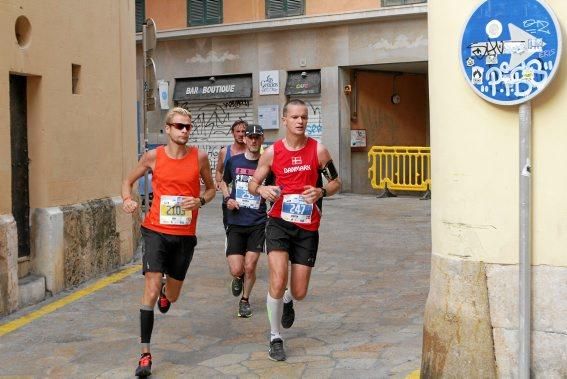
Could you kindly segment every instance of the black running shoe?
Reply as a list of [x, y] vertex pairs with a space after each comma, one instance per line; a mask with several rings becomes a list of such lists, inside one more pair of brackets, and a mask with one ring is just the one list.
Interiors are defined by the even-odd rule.
[[247, 300], [241, 299], [239, 303], [238, 317], [247, 318], [251, 317], [252, 313], [250, 304]]
[[150, 353], [143, 353], [140, 358], [138, 367], [137, 368], [135, 374], [135, 376], [140, 377], [147, 377], [151, 375], [151, 372], [152, 358]]
[[171, 303], [167, 298], [165, 294], [165, 284], [163, 284], [161, 289], [159, 297], [157, 302], [158, 308], [161, 313], [167, 313], [171, 305]]
[[269, 355], [269, 359], [273, 360], [274, 361], [284, 361], [286, 360], [286, 356], [283, 345], [283, 341], [279, 338], [276, 338], [270, 342]]
[[231, 283], [231, 289], [233, 296], [237, 297], [238, 296], [241, 294], [243, 287], [243, 277], [239, 278], [234, 277]]
[[284, 303], [283, 307], [283, 311], [281, 321], [282, 327], [286, 329], [290, 328], [293, 325], [295, 317], [295, 312], [293, 306], [293, 301], [288, 302], [290, 303]]

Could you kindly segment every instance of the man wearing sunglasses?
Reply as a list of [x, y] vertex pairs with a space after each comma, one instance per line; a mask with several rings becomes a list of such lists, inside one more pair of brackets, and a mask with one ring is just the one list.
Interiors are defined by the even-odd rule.
[[[154, 197], [152, 205], [142, 224], [142, 232], [145, 248], [142, 260], [145, 282], [140, 313], [141, 335], [141, 355], [135, 376], [145, 377], [151, 375], [152, 358], [150, 352], [150, 342], [154, 320], [154, 307], [157, 301], [160, 312], [165, 313], [169, 310], [170, 305], [178, 299], [186, 274], [192, 259], [197, 240], [195, 234], [199, 208], [214, 199], [215, 191], [207, 153], [187, 144], [192, 125], [190, 111], [177, 107], [169, 111], [165, 118], [165, 132], [168, 136], [168, 143], [144, 154], [136, 166], [123, 182], [122, 188], [123, 210], [128, 213], [133, 213], [138, 207], [138, 203], [131, 198], [132, 185], [149, 169], [153, 171], [153, 183]], [[200, 178], [205, 184], [205, 191], [200, 194]], [[162, 275], [166, 275], [165, 283], [162, 282]]]
[[[230, 129], [234, 139], [233, 143], [222, 148], [218, 154], [215, 172], [216, 190], [222, 191], [223, 176], [228, 160], [233, 156], [243, 154], [246, 150], [246, 145], [244, 139], [245, 135], [245, 131], [248, 125], [246, 121], [239, 119], [233, 123]], [[243, 277], [236, 277], [231, 284], [231, 290], [234, 296], [238, 296], [242, 290], [243, 282]], [[221, 204], [223, 226], [226, 235], [228, 226], [227, 215], [227, 205], [224, 200]]]
[[[243, 154], [235, 155], [228, 160], [225, 167], [221, 189], [223, 193], [224, 201], [227, 205], [226, 254], [229, 269], [234, 281], [244, 279], [238, 290], [232, 286], [234, 296], [238, 296], [242, 293], [237, 315], [244, 318], [251, 317], [252, 313], [249, 297], [256, 279], [256, 268], [260, 253], [264, 251], [266, 214], [266, 202], [259, 195], [253, 196], [248, 191], [248, 183], [254, 173], [257, 166], [264, 137], [264, 132], [261, 126], [252, 124], [247, 126], [245, 133], [245, 142], [247, 149]], [[228, 189], [228, 184], [232, 184], [232, 190]]]

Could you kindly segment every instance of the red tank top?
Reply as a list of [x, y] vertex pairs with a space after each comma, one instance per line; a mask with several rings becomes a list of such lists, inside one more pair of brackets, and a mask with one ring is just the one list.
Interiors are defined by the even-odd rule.
[[180, 159], [173, 159], [166, 154], [164, 146], [156, 148], [156, 160], [152, 180], [152, 185], [154, 196], [151, 208], [142, 225], [150, 230], [171, 235], [195, 235], [198, 215], [198, 210], [185, 211], [180, 208], [179, 203], [182, 197], [200, 197], [200, 189], [198, 151], [197, 147], [189, 147], [186, 155]]
[[276, 179], [276, 185], [281, 188], [281, 195], [273, 205], [269, 213], [269, 217], [277, 217], [291, 222], [303, 229], [313, 231], [318, 230], [322, 213], [316, 204], [306, 204], [300, 195], [304, 190], [305, 185], [316, 186], [319, 176], [319, 163], [317, 153], [317, 141], [308, 137], [306, 145], [301, 149], [297, 151], [291, 151], [286, 148], [282, 139], [275, 142], [273, 146], [274, 155], [273, 157], [272, 170]]

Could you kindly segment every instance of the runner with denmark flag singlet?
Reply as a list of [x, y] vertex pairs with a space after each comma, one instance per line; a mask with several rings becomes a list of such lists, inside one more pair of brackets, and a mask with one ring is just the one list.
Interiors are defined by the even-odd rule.
[[[199, 209], [214, 198], [215, 190], [207, 153], [195, 147], [186, 145], [192, 128], [191, 113], [185, 109], [176, 107], [169, 111], [165, 118], [165, 132], [168, 136], [168, 143], [144, 154], [136, 166], [122, 183], [123, 210], [127, 213], [133, 213], [138, 207], [138, 203], [131, 198], [132, 185], [149, 169], [153, 171], [153, 180], [154, 198], [151, 207], [144, 220], [141, 228], [145, 247], [142, 259], [143, 273], [145, 282], [140, 313], [141, 355], [135, 375], [139, 377], [151, 376], [152, 357], [150, 351], [150, 343], [154, 321], [154, 307], [157, 301], [160, 312], [165, 313], [169, 310], [170, 305], [178, 299], [185, 278], [197, 244], [196, 227]], [[205, 183], [205, 191], [200, 194], [200, 178]], [[165, 273], [166, 281], [162, 284], [162, 277]]]
[[[340, 190], [341, 182], [327, 148], [305, 134], [308, 118], [307, 105], [301, 100], [295, 99], [285, 104], [282, 116], [282, 123], [286, 130], [286, 135], [265, 150], [260, 158], [258, 166], [248, 188], [251, 195], [261, 195], [265, 199], [274, 203], [268, 214], [268, 220], [266, 226], [266, 249], [268, 253], [269, 287], [267, 298], [267, 309], [271, 332], [270, 339], [269, 358], [276, 361], [284, 361], [286, 357], [280, 328], [291, 328], [295, 318], [293, 300], [299, 301], [304, 299], [307, 294], [311, 271], [315, 264], [319, 240], [318, 230], [321, 218], [321, 198], [335, 194]], [[275, 186], [261, 184], [271, 171], [275, 177]], [[327, 180], [327, 184], [319, 186], [321, 173]], [[291, 262], [291, 272], [288, 280], [289, 262]]]

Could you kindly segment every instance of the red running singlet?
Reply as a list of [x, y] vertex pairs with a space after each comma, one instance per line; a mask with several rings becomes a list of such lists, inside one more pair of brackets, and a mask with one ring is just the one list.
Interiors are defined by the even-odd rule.
[[186, 155], [179, 159], [173, 159], [166, 154], [164, 146], [156, 148], [156, 157], [155, 168], [153, 172], [152, 183], [154, 194], [152, 205], [142, 225], [146, 228], [163, 234], [190, 236], [195, 235], [198, 215], [198, 210], [188, 211], [182, 210], [179, 204], [183, 197], [200, 197], [200, 190], [198, 148], [194, 147], [189, 147]]
[[270, 217], [280, 218], [293, 223], [297, 226], [305, 230], [314, 231], [318, 230], [320, 224], [321, 214], [320, 208], [316, 204], [306, 204], [303, 200], [301, 194], [304, 190], [305, 185], [316, 186], [319, 176], [319, 162], [317, 154], [317, 141], [308, 137], [306, 145], [301, 149], [297, 151], [291, 151], [286, 148], [282, 139], [274, 143], [273, 148], [274, 153], [272, 167], [272, 171], [275, 175], [276, 181], [275, 185], [281, 187], [281, 195], [273, 205], [269, 213]]

